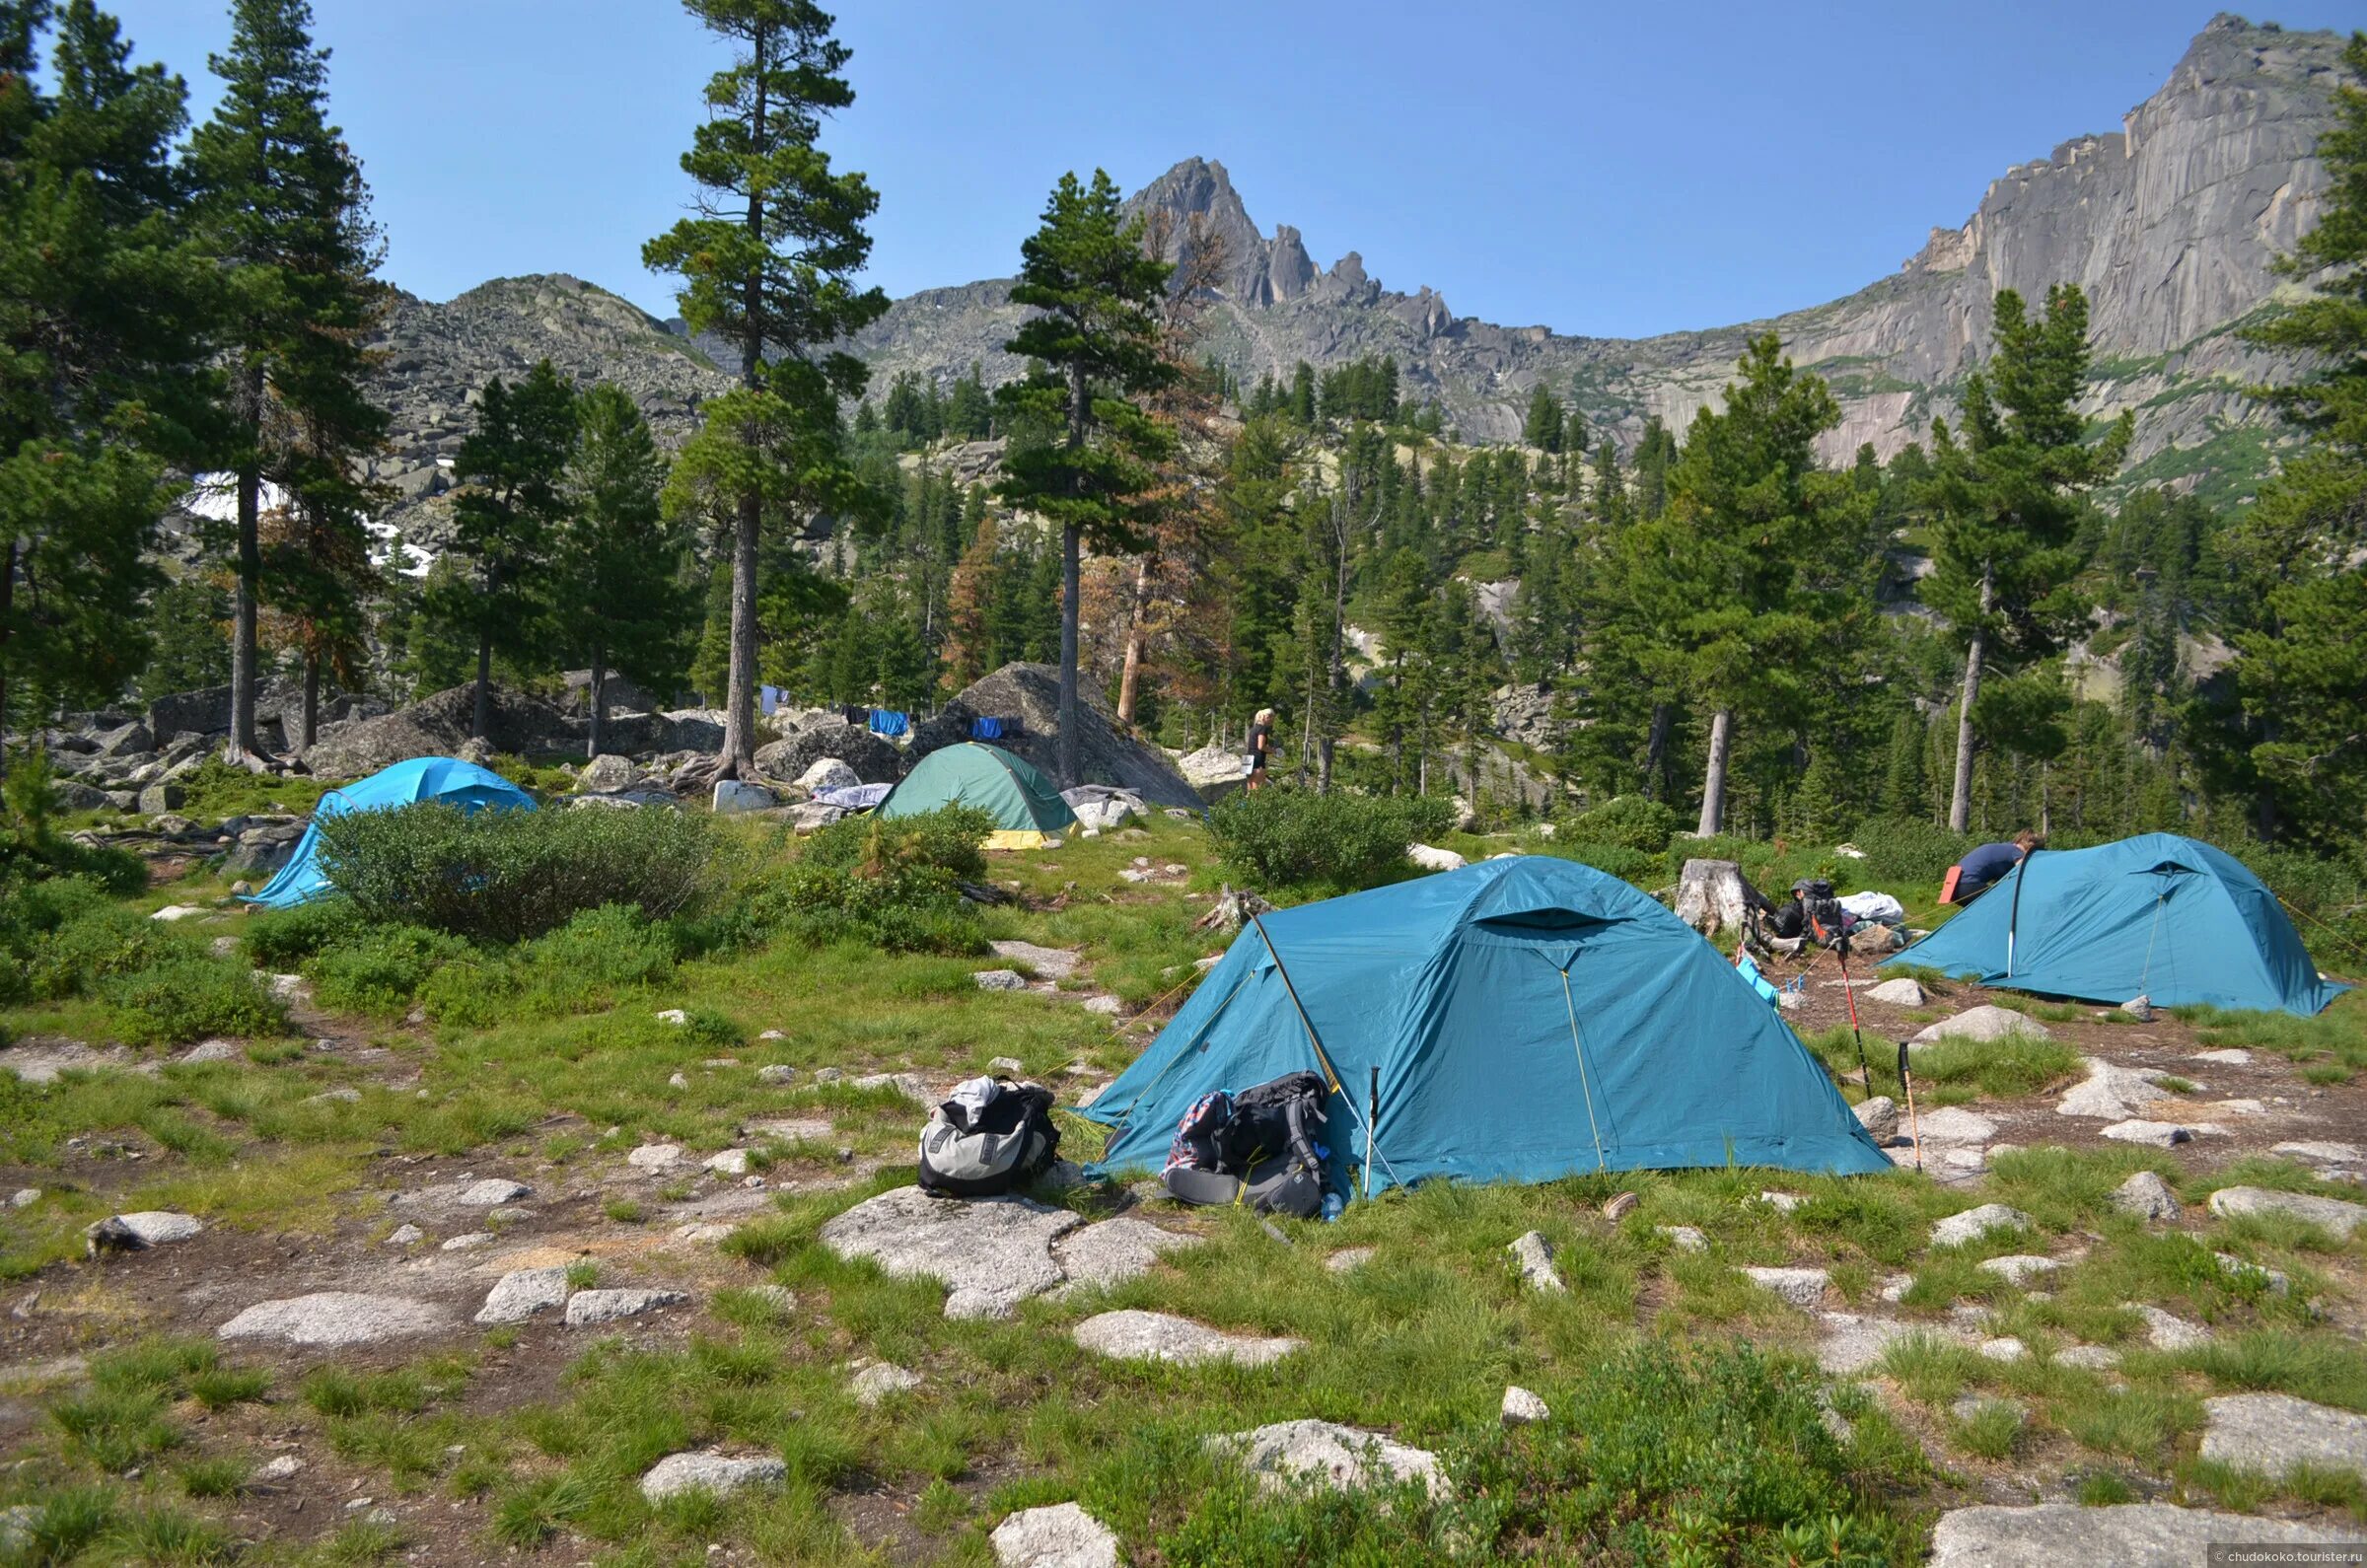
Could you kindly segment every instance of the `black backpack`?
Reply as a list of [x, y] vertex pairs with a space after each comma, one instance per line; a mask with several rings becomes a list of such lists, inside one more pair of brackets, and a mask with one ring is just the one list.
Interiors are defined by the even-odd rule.
[[1181, 1201], [1197, 1204], [1246, 1203], [1255, 1209], [1311, 1217], [1321, 1211], [1324, 1170], [1310, 1130], [1324, 1124], [1325, 1080], [1314, 1072], [1298, 1072], [1229, 1095], [1221, 1091], [1199, 1097], [1181, 1120], [1162, 1178], [1169, 1192]]
[[1006, 1193], [1042, 1176], [1053, 1165], [1061, 1134], [1050, 1118], [1053, 1093], [1039, 1085], [980, 1078], [965, 1082], [932, 1114], [919, 1139], [918, 1181], [923, 1189], [951, 1196], [971, 1197]]
[[1803, 879], [1793, 885], [1795, 904], [1799, 912], [1794, 929], [1778, 933], [1785, 936], [1806, 935], [1826, 944], [1831, 943], [1843, 933], [1850, 920], [1838, 901], [1832, 883], [1823, 879]]

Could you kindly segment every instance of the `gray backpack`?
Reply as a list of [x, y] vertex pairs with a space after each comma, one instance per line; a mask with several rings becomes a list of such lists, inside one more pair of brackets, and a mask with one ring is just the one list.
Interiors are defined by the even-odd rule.
[[1049, 1115], [1054, 1096], [1042, 1086], [982, 1077], [965, 1081], [932, 1114], [919, 1139], [918, 1183], [927, 1190], [953, 1196], [970, 1197], [1004, 1193], [1027, 1184], [1051, 1169], [1060, 1134]]

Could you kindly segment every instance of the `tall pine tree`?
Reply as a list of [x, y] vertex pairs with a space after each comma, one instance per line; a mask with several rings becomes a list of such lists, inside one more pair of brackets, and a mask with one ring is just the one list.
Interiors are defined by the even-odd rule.
[[577, 402], [578, 437], [566, 478], [566, 518], [559, 531], [555, 581], [559, 643], [589, 667], [587, 757], [601, 754], [607, 714], [607, 676], [616, 672], [653, 692], [671, 691], [683, 675], [697, 623], [697, 591], [681, 576], [687, 541], [663, 510], [662, 497], [668, 466], [640, 410], [623, 390], [604, 383], [589, 390]]

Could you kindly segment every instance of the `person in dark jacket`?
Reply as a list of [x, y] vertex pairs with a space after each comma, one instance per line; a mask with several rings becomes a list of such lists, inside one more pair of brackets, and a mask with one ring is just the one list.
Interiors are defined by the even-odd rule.
[[2030, 851], [2043, 844], [2035, 833], [2025, 830], [2010, 841], [1985, 844], [1967, 854], [1960, 863], [1954, 901], [1962, 906], [2011, 873]]
[[1272, 730], [1275, 718], [1274, 710], [1269, 707], [1258, 710], [1254, 719], [1249, 738], [1246, 760], [1246, 790], [1255, 792], [1266, 783]]

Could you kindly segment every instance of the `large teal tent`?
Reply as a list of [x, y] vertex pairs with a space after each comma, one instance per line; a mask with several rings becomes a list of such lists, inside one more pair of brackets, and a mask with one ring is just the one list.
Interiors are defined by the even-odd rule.
[[929, 752], [876, 809], [883, 820], [914, 816], [957, 804], [984, 810], [995, 821], [986, 842], [991, 848], [1029, 848], [1041, 846], [1048, 835], [1076, 824], [1075, 815], [1055, 786], [1029, 762], [998, 747], [965, 742]]
[[469, 814], [485, 808], [534, 810], [535, 801], [520, 788], [477, 764], [447, 757], [421, 757], [398, 762], [364, 779], [323, 794], [312, 820], [285, 867], [259, 891], [245, 901], [271, 908], [285, 908], [327, 893], [330, 885], [317, 863], [320, 820], [354, 811], [391, 809], [429, 800], [451, 804]]
[[2037, 851], [1932, 934], [1884, 962], [1926, 966], [1991, 986], [2116, 1005], [2142, 995], [2161, 1007], [2194, 1004], [2315, 1015], [2346, 987], [2322, 979], [2274, 895], [2245, 865], [2213, 846], [2169, 833], [2151, 833], [2084, 850]]
[[1320, 1038], [1337, 1090], [1326, 1103], [1333, 1186], [1367, 1159], [1360, 1117], [1379, 1069], [1375, 1188], [1442, 1177], [1480, 1182], [1537, 1182], [1586, 1171], [1746, 1166], [1859, 1174], [1891, 1168], [1815, 1058], [1726, 960], [1659, 903], [1627, 885], [1576, 862], [1516, 856], [1269, 914], [1244, 931], [1158, 1039], [1081, 1114], [1115, 1129], [1101, 1170], [1158, 1170], [1180, 1117], [1206, 1091], [1239, 1089], [1319, 1065], [1307, 1024]]

